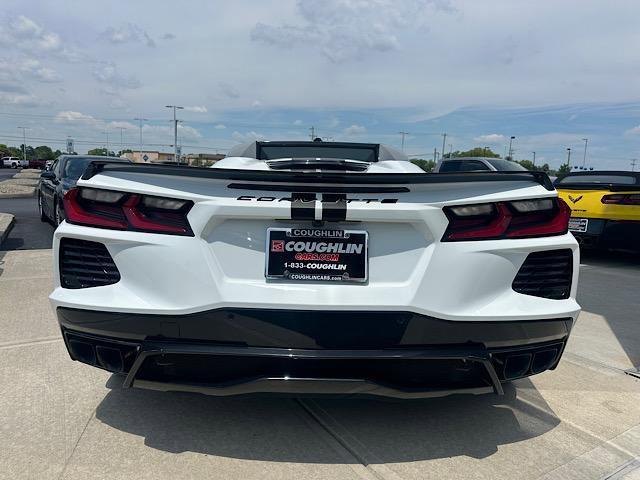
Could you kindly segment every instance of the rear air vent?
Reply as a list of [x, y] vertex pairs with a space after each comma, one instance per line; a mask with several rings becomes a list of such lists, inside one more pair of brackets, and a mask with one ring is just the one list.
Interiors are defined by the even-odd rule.
[[512, 287], [518, 293], [552, 299], [565, 299], [569, 297], [571, 288], [573, 267], [573, 255], [571, 249], [564, 249], [530, 253], [526, 259], [513, 282]]
[[120, 280], [120, 274], [112, 258], [104, 245], [100, 243], [63, 237], [60, 244], [60, 253], [59, 257], [61, 284], [63, 288], [76, 289], [108, 285], [116, 283]]

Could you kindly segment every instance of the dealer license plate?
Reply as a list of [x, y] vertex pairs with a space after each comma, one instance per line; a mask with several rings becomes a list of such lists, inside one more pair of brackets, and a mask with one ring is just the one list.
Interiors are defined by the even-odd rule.
[[330, 230], [310, 228], [269, 228], [267, 232], [266, 263], [265, 274], [267, 278], [301, 281], [366, 282], [368, 277], [368, 235], [367, 231], [341, 230]]
[[584, 218], [570, 218], [569, 220], [568, 227], [569, 231], [582, 232], [586, 232], [588, 227], [588, 219]]

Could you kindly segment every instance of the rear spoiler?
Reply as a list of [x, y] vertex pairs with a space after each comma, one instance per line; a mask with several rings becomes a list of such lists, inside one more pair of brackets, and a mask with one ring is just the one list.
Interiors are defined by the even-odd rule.
[[359, 185], [374, 185], [387, 184], [391, 185], [420, 184], [459, 183], [510, 181], [525, 181], [538, 183], [551, 192], [555, 189], [547, 174], [543, 172], [519, 171], [441, 173], [425, 173], [421, 174], [411, 173], [362, 173], [322, 172], [295, 172], [218, 169], [213, 168], [134, 163], [113, 162], [98, 160], [90, 163], [87, 167], [81, 178], [87, 180], [100, 173], [109, 172], [143, 173], [157, 175], [176, 176], [256, 182], [283, 183], [321, 183]]
[[632, 191], [640, 191], [640, 185], [617, 184], [609, 183], [577, 183], [555, 184], [556, 188], [563, 190], [605, 190], [613, 192]]

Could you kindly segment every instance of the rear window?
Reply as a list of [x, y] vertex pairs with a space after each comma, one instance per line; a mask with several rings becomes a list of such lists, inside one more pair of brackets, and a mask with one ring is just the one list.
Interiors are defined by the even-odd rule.
[[632, 185], [636, 184], [636, 178], [632, 176], [618, 175], [568, 175], [560, 180], [557, 184], [594, 183], [611, 184]]
[[462, 172], [483, 171], [487, 171], [490, 169], [483, 162], [476, 160], [453, 160], [449, 161], [444, 161], [439, 168], [439, 172]]
[[321, 158], [344, 159], [357, 160], [369, 162], [377, 162], [378, 151], [375, 145], [351, 146], [334, 146], [328, 145], [317, 142], [319, 145], [260, 145], [258, 153], [258, 159], [265, 160], [270, 160], [288, 158]]
[[488, 159], [487, 161], [495, 168], [499, 171], [526, 171], [526, 168], [519, 164], [515, 162], [507, 160], [501, 159]]

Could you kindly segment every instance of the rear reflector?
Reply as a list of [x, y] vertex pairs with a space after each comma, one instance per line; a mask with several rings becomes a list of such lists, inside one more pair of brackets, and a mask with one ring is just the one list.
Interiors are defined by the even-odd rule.
[[187, 214], [193, 205], [191, 201], [80, 187], [69, 190], [63, 198], [66, 219], [69, 223], [109, 229], [126, 230], [178, 235], [194, 236], [187, 219]]
[[449, 220], [449, 225], [441, 241], [452, 241], [483, 240], [509, 238], [522, 238], [561, 235], [567, 233], [571, 210], [563, 200], [558, 198], [543, 198], [504, 202], [445, 207], [444, 212]]
[[630, 205], [640, 205], [640, 194], [611, 194], [609, 195], [604, 195], [600, 201], [604, 204]]

